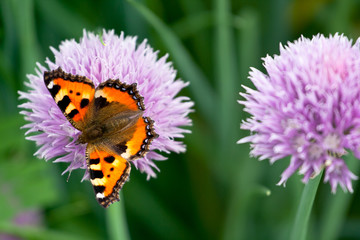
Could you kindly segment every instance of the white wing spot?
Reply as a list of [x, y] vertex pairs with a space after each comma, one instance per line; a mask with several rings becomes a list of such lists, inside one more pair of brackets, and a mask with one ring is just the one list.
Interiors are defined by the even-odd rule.
[[47, 89], [52, 89], [54, 85], [53, 81], [50, 81], [50, 82], [47, 87], [49, 88]]
[[95, 98], [97, 98], [101, 96], [103, 96], [103, 91], [101, 90], [97, 90], [95, 93]]
[[97, 193], [96, 196], [96, 198], [105, 198], [104, 194], [102, 193]]
[[122, 157], [125, 159], [129, 159], [131, 155], [130, 155], [129, 151], [130, 152], [128, 149], [127, 151], [121, 154], [121, 158]]

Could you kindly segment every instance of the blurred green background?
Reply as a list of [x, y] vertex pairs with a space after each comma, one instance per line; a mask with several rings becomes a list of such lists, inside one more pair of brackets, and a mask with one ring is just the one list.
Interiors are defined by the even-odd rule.
[[[97, 32], [102, 29], [114, 29], [118, 35], [122, 30], [127, 35], [137, 35], [139, 42], [146, 38], [154, 49], [158, 49], [160, 57], [168, 52], [180, 78], [190, 82], [190, 86], [180, 93], [195, 100], [195, 112], [189, 115], [193, 119], [192, 134], [186, 135], [187, 153], [178, 155], [171, 154], [168, 161], [156, 163], [161, 170], [157, 178], [147, 181], [146, 176], [133, 169], [130, 182], [123, 188], [120, 205], [124, 205], [130, 239], [288, 239], [303, 187], [300, 176], [291, 176], [286, 188], [275, 186], [290, 160], [281, 160], [270, 167], [268, 161], [261, 162], [249, 157], [249, 145], [237, 145], [236, 141], [249, 133], [239, 129], [239, 124], [246, 116], [236, 101], [242, 84], [252, 86], [247, 77], [250, 65], [263, 71], [261, 57], [279, 53], [279, 42], [293, 41], [303, 35], [307, 37], [320, 33], [326, 35], [338, 32], [356, 40], [360, 34], [360, 1], [342, 0], [173, 0], [136, 0], [132, 1], [114, 0], [0, 0], [0, 239], [7, 239], [8, 234], [25, 239], [108, 239], [112, 237], [106, 212], [95, 200], [92, 188], [88, 181], [81, 182], [83, 170], [73, 171], [67, 183], [67, 175], [61, 176], [67, 164], [46, 162], [33, 157], [36, 147], [34, 143], [25, 140], [24, 131], [19, 128], [26, 123], [18, 113], [18, 90], [26, 91], [26, 74], [35, 72], [35, 62], [44, 63], [46, 57], [55, 60], [48, 46], [58, 47], [61, 41], [73, 38], [78, 41], [84, 29]], [[328, 184], [321, 184], [310, 220], [308, 239], [360, 239], [360, 207], [358, 203], [360, 192], [355, 184], [353, 194], [344, 194], [340, 188], [336, 195], [332, 195]], [[350, 169], [358, 174], [360, 169]]]

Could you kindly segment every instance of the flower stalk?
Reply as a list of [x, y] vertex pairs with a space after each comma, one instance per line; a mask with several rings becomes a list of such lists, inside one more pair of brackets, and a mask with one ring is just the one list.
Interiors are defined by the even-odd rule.
[[125, 212], [124, 200], [123, 195], [121, 192], [120, 195], [121, 201], [117, 204], [113, 204], [106, 210], [106, 214], [107, 228], [109, 236], [109, 239], [114, 240], [119, 239], [126, 240], [130, 239], [128, 229]]
[[290, 239], [293, 240], [305, 240], [307, 232], [309, 221], [310, 216], [313, 204], [322, 175], [322, 170], [321, 173], [314, 178], [309, 180], [309, 181], [304, 187], [296, 215]]

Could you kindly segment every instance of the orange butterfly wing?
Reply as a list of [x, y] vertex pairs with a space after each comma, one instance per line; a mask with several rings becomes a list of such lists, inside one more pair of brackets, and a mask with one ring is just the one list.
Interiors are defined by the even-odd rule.
[[88, 170], [89, 168], [90, 180], [94, 189], [97, 201], [105, 208], [109, 206], [113, 202], [119, 201], [119, 192], [124, 184], [128, 179], [130, 173], [131, 167], [130, 163], [125, 159], [119, 155], [112, 153], [92, 144], [88, 144], [87, 148]]
[[85, 77], [77, 75], [74, 75], [63, 72], [61, 68], [48, 72], [44, 72], [44, 81], [47, 88], [51, 94], [55, 101], [58, 106], [73, 126], [79, 130], [82, 130], [84, 126], [84, 118], [89, 107], [90, 102], [93, 100], [94, 96], [95, 89], [94, 85], [91, 80], [90, 80]]

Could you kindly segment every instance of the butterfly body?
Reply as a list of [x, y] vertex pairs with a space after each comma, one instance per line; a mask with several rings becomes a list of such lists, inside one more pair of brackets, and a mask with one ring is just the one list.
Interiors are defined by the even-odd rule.
[[[78, 140], [79, 143], [91, 143], [95, 144], [98, 142], [103, 142], [107, 139], [111, 139], [115, 138], [117, 142], [122, 142], [127, 141], [126, 137], [132, 135], [134, 131], [134, 127], [136, 123], [142, 115], [142, 112], [138, 111], [128, 111], [122, 108], [124, 107], [117, 103], [113, 103], [108, 106], [104, 107], [102, 111], [97, 114], [91, 115], [89, 116], [85, 115], [84, 121], [85, 123], [81, 134]], [[119, 110], [123, 110], [118, 112], [115, 111], [121, 109]], [[114, 114], [109, 116], [108, 113]]]
[[147, 153], [152, 140], [157, 137], [153, 125], [153, 121], [148, 117], [143, 116], [145, 108], [143, 101], [143, 97], [138, 93], [136, 84], [129, 85], [116, 80], [110, 79], [102, 83], [95, 88], [93, 82], [85, 77], [66, 73], [59, 69], [44, 73], [44, 81], [46, 86], [60, 109], [73, 126], [81, 132], [76, 142], [80, 144], [87, 144], [86, 149], [86, 159], [91, 182], [93, 186], [97, 200], [103, 207], [107, 207], [112, 203], [119, 200], [119, 192], [123, 185], [128, 179], [131, 167], [129, 161], [142, 157]]

